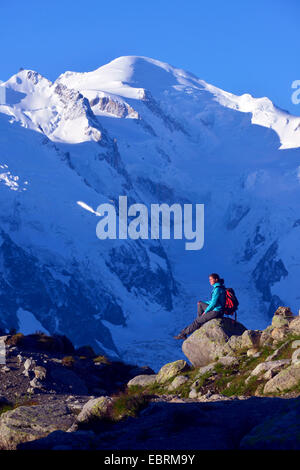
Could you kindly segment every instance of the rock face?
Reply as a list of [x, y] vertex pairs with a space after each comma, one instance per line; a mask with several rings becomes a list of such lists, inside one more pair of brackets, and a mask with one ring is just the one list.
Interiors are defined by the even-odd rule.
[[239, 341], [241, 336], [247, 329], [240, 323], [236, 322], [229, 318], [224, 318], [222, 319], [214, 319], [204, 324], [201, 328], [197, 330], [183, 343], [182, 348], [183, 352], [189, 359], [193, 366], [198, 367], [204, 366], [227, 354], [235, 349], [228, 344], [230, 338], [232, 338]]
[[42, 405], [30, 406], [22, 406], [3, 414], [0, 418], [0, 449], [10, 450], [15, 449], [19, 443], [24, 442], [32, 441], [46, 436], [50, 433], [57, 430], [67, 430], [74, 421], [74, 417], [67, 406], [63, 404], [49, 404], [46, 406]]

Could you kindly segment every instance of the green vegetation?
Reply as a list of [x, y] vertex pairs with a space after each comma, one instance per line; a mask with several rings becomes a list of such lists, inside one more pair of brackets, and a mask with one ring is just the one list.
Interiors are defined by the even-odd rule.
[[129, 389], [128, 388], [125, 392], [121, 392], [117, 395], [113, 397], [114, 401], [112, 407], [109, 411], [109, 416], [111, 420], [116, 421], [130, 417], [136, 417], [140, 411], [148, 405], [150, 398], [148, 394], [139, 392]]

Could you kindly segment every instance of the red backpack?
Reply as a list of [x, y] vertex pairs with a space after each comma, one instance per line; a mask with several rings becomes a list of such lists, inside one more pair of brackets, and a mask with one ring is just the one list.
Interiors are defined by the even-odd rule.
[[226, 297], [224, 309], [224, 314], [229, 315], [235, 315], [235, 320], [236, 322], [237, 315], [236, 311], [237, 311], [239, 303], [234, 291], [232, 288], [225, 288]]

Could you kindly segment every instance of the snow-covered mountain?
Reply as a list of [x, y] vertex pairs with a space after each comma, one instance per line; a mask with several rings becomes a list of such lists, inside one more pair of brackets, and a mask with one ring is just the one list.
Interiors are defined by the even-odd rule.
[[[196, 301], [210, 296], [207, 275], [218, 271], [237, 292], [240, 302], [239, 318], [249, 328], [263, 328], [278, 304], [289, 305], [296, 312], [300, 306], [299, 282], [300, 250], [300, 119], [280, 110], [267, 98], [254, 98], [250, 95], [236, 96], [206, 83], [192, 74], [153, 59], [132, 56], [119, 58], [94, 71], [86, 73], [65, 72], [53, 83], [34, 71], [22, 70], [2, 85], [6, 88], [6, 104], [0, 106], [0, 223], [1, 237], [0, 260], [0, 323], [6, 327], [45, 329], [51, 333], [66, 333], [77, 345], [90, 344], [99, 351], [126, 360], [156, 367], [181, 356], [180, 346], [171, 336], [194, 318]], [[102, 202], [117, 203], [119, 195], [127, 195], [129, 203], [205, 203], [205, 242], [202, 251], [185, 251], [184, 240], [99, 240], [96, 236], [96, 226], [99, 220], [96, 209]]]

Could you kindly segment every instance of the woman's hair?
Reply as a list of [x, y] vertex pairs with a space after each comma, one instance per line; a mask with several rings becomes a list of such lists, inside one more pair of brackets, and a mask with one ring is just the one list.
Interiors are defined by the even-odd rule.
[[224, 284], [224, 279], [220, 278], [220, 277], [217, 273], [213, 273], [208, 276], [211, 277], [222, 284]]

